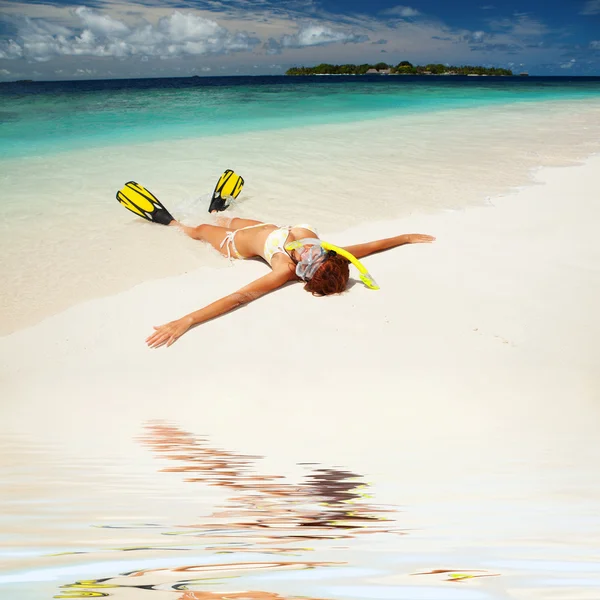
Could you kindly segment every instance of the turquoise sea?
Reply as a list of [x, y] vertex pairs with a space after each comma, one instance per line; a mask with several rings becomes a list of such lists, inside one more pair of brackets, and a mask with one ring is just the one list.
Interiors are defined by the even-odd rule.
[[516, 77], [385, 77], [379, 76], [347, 77], [244, 77], [149, 79], [98, 81], [0, 83], [0, 157], [5, 158], [46, 154], [62, 151], [118, 144], [212, 136], [380, 118], [389, 115], [411, 115], [458, 108], [477, 108], [504, 104], [561, 100], [581, 100], [600, 97], [600, 78]]

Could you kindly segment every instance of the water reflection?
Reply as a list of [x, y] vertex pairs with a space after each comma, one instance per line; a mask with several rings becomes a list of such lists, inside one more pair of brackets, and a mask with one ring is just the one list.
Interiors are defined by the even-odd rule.
[[411, 574], [414, 575], [438, 575], [442, 576], [442, 581], [451, 581], [455, 582], [469, 579], [485, 577], [492, 577], [499, 576], [499, 573], [494, 573], [480, 569], [455, 570], [449, 569], [433, 569], [435, 570], [424, 571]]
[[[215, 594], [211, 592], [186, 592], [179, 600], [254, 600], [290, 600], [293, 598], [289, 596], [282, 596], [276, 593], [266, 592], [239, 592], [229, 593], [225, 596], [221, 594]], [[324, 600], [315, 598], [314, 598], [311, 600]]]
[[[179, 463], [175, 466], [165, 467], [160, 471], [187, 474], [185, 481], [229, 489], [236, 494], [229, 499], [234, 508], [213, 513], [212, 517], [228, 520], [227, 529], [255, 531], [269, 529], [288, 530], [288, 535], [277, 534], [277, 541], [304, 539], [341, 538], [366, 533], [390, 531], [391, 520], [383, 514], [392, 512], [368, 503], [367, 486], [362, 476], [347, 470], [328, 468], [313, 468], [303, 481], [293, 484], [286, 482], [284, 475], [265, 475], [256, 472], [256, 466], [261, 457], [241, 454], [213, 447], [206, 438], [196, 436], [175, 426], [160, 424], [150, 424], [142, 442], [152, 448], [158, 456]], [[213, 525], [188, 525], [199, 530], [213, 528]]]
[[[282, 562], [280, 563], [234, 563], [215, 565], [201, 565], [163, 569], [136, 571], [109, 578], [90, 580], [83, 580], [61, 586], [61, 592], [53, 597], [58, 599], [102, 597], [132, 598], [137, 591], [171, 592], [169, 597], [175, 600], [196, 600], [200, 599], [227, 600], [234, 598], [249, 600], [293, 600], [296, 596], [282, 595], [269, 591], [255, 590], [219, 591], [213, 592], [205, 588], [252, 573], [264, 571], [272, 571], [308, 569], [334, 565], [334, 563], [304, 562], [290, 563]], [[303, 600], [325, 600], [321, 598], [303, 596]]]
[[[152, 450], [157, 458], [169, 461], [170, 465], [160, 468], [160, 472], [184, 474], [186, 482], [222, 488], [229, 493], [226, 505], [217, 507], [199, 523], [177, 524], [175, 530], [159, 523], [102, 526], [117, 529], [158, 529], [162, 536], [182, 536], [201, 544], [200, 564], [141, 570], [102, 579], [82, 580], [62, 586], [55, 598], [119, 597], [128, 598], [138, 590], [172, 592], [168, 597], [178, 600], [225, 599], [287, 600], [294, 597], [264, 590], [254, 590], [251, 580], [254, 575], [285, 570], [302, 570], [340, 567], [344, 562], [309, 561], [295, 558], [315, 549], [299, 545], [306, 541], [350, 539], [359, 535], [379, 533], [403, 534], [391, 516], [395, 510], [372, 504], [367, 493], [368, 486], [361, 475], [348, 470], [303, 463], [297, 464], [308, 471], [298, 483], [291, 483], [282, 475], [266, 475], [257, 471], [260, 457], [217, 448], [206, 437], [198, 436], [170, 424], [150, 423], [139, 441]], [[120, 547], [119, 551], [156, 550], [177, 550], [183, 553], [192, 548], [157, 546]], [[206, 588], [227, 582], [229, 589], [235, 581], [242, 588], [237, 591], [213, 591]], [[219, 554], [235, 554], [236, 561], [215, 563]], [[194, 555], [198, 559], [198, 545], [193, 543]], [[265, 560], [269, 554], [278, 557], [273, 561]], [[248, 553], [258, 557], [256, 561], [249, 560]]]

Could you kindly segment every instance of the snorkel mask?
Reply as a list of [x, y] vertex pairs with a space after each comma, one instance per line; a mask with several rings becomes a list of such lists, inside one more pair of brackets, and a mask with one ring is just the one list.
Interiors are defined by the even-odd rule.
[[286, 245], [285, 249], [289, 251], [298, 250], [306, 246], [308, 247], [300, 251], [300, 260], [296, 266], [296, 274], [305, 281], [310, 280], [326, 259], [328, 251], [332, 251], [344, 257], [358, 269], [360, 278], [367, 287], [375, 290], [380, 288], [363, 265], [350, 253], [344, 249], [316, 238], [304, 238], [292, 242]]

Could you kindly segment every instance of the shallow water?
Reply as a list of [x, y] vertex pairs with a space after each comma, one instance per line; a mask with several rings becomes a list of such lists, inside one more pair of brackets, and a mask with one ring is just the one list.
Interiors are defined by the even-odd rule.
[[257, 131], [266, 131], [396, 116], [428, 113], [435, 111], [556, 100], [584, 100], [597, 98], [600, 93], [600, 78], [516, 77], [362, 77], [220, 77], [93, 81], [12, 83], [0, 84], [0, 158], [29, 157], [97, 147], [179, 139], [194, 139]]

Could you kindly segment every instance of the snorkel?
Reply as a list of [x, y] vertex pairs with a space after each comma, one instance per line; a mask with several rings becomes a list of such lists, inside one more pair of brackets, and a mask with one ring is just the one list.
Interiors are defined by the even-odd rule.
[[305, 238], [293, 241], [285, 246], [285, 250], [292, 251], [297, 250], [307, 245], [320, 249], [317, 251], [310, 250], [303, 252], [301, 258], [296, 267], [296, 274], [303, 280], [308, 281], [323, 263], [327, 256], [327, 251], [332, 251], [340, 255], [346, 259], [358, 269], [360, 278], [367, 287], [374, 290], [380, 289], [377, 284], [360, 261], [349, 252], [339, 247], [316, 238]]

